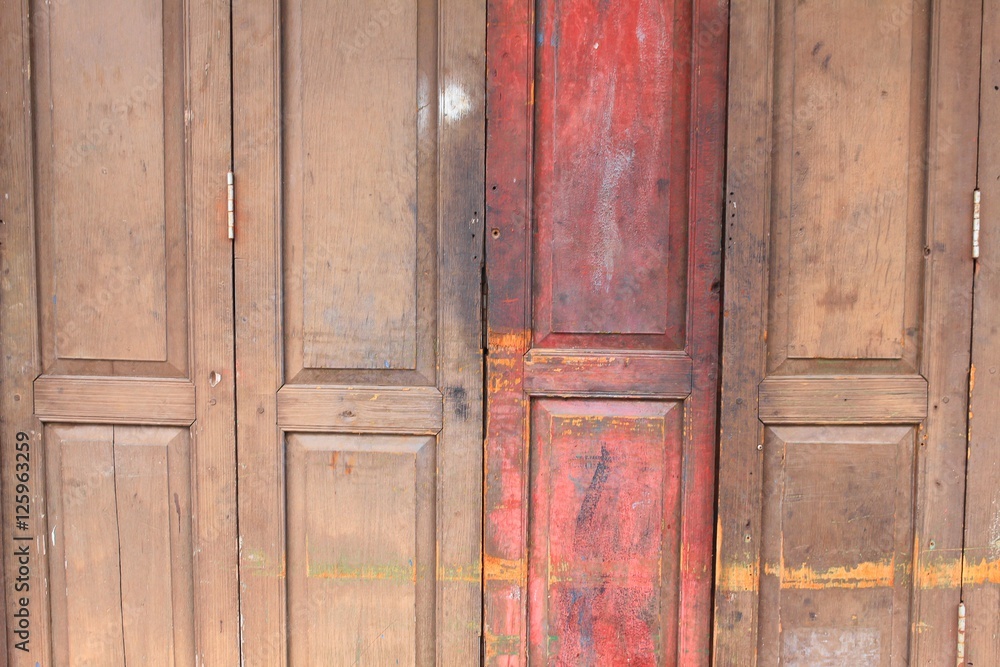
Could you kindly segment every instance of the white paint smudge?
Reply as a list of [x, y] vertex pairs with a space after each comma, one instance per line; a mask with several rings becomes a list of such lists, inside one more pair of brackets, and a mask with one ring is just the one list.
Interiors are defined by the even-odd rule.
[[447, 85], [441, 94], [440, 103], [445, 119], [455, 121], [460, 120], [470, 113], [473, 107], [472, 101], [464, 89], [458, 85], [453, 83]]
[[881, 634], [878, 630], [870, 628], [795, 628], [785, 632], [782, 650], [782, 664], [786, 667], [832, 667], [874, 665], [881, 665]]

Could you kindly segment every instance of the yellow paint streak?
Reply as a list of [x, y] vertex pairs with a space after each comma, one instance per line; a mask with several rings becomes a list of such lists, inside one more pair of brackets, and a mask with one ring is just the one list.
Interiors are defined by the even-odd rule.
[[756, 592], [758, 589], [758, 572], [757, 567], [741, 565], [724, 565], [719, 568], [717, 576], [717, 586], [719, 590], [726, 592]]
[[989, 561], [984, 559], [976, 563], [966, 562], [963, 578], [963, 584], [967, 586], [992, 584], [993, 585], [1000, 585], [1000, 560]]
[[[810, 590], [891, 588], [897, 583], [897, 576], [906, 577], [908, 568], [894, 565], [891, 561], [866, 562], [850, 567], [839, 567], [817, 570], [806, 565], [798, 568], [785, 568], [767, 563], [763, 569], [764, 575], [779, 578], [781, 589]], [[1000, 585], [1000, 560], [983, 559], [974, 563], [967, 562], [963, 573], [961, 558], [946, 558], [916, 568], [916, 585], [920, 590], [937, 589], [954, 589], [963, 585]], [[726, 592], [755, 592], [758, 588], [757, 569], [750, 565], [728, 564], [720, 567], [717, 579], [719, 590]]]
[[469, 566], [442, 566], [438, 568], [437, 581], [481, 584], [482, 578], [482, 570], [477, 563]]
[[483, 570], [485, 579], [489, 581], [499, 581], [519, 584], [526, 580], [526, 574], [527, 570], [525, 561], [521, 560], [510, 560], [498, 558], [487, 555], [484, 559], [484, 565]]
[[766, 574], [780, 577], [781, 589], [812, 590], [820, 590], [834, 588], [863, 589], [885, 587], [892, 587], [895, 580], [893, 562], [865, 562], [853, 567], [836, 567], [817, 571], [807, 565], [797, 568], [777, 568], [773, 566], [765, 566]]
[[306, 573], [308, 577], [321, 579], [355, 581], [399, 581], [411, 583], [416, 582], [416, 568], [412, 566], [384, 565], [376, 565], [370, 564], [356, 565], [331, 564], [319, 566], [310, 566]]
[[507, 333], [497, 333], [492, 331], [488, 333], [488, 345], [491, 350], [526, 350], [530, 340], [530, 332], [526, 331]]

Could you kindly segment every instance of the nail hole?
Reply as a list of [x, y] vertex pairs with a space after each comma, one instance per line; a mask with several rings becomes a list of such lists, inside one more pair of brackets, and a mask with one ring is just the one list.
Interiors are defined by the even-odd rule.
[[500, 236], [500, 230], [496, 228], [492, 229], [491, 234], [493, 238], [499, 238]]

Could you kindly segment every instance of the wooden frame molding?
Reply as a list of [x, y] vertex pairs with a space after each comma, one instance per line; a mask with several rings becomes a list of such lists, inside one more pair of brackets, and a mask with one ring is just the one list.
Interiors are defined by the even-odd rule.
[[436, 435], [442, 428], [443, 396], [435, 387], [311, 387], [285, 384], [277, 393], [277, 424], [286, 432], [392, 433]]
[[195, 386], [191, 382], [167, 380], [137, 380], [129, 378], [97, 378], [58, 376], [42, 376], [34, 382], [35, 415], [43, 422], [70, 421], [76, 423], [174, 425], [191, 425], [195, 419]]

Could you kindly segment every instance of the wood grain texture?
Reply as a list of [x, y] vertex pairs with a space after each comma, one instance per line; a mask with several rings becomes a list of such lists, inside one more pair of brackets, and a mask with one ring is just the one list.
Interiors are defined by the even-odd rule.
[[44, 422], [59, 422], [121, 424], [166, 424], [189, 425], [195, 420], [195, 385], [189, 382], [166, 380], [143, 380], [128, 378], [113, 379], [64, 376], [41, 376], [34, 383], [35, 414]]
[[[544, 593], [528, 592], [529, 564], [539, 562], [544, 520], [533, 503], [550, 490], [535, 488], [529, 477], [529, 423], [543, 396], [619, 398], [606, 404], [626, 412], [642, 398], [682, 398], [684, 433], [679, 462], [684, 484], [678, 500], [682, 519], [669, 532], [681, 550], [676, 582], [653, 591], [653, 604], [668, 607], [641, 640], [656, 643], [655, 664], [706, 665], [709, 646], [717, 345], [718, 339], [719, 243], [725, 75], [726, 5], [715, 1], [666, 6], [636, 1], [614, 7], [584, 2], [534, 4], [514, 0], [489, 3], [487, 164], [488, 396], [484, 546], [484, 609], [486, 665], [522, 665], [532, 661], [600, 655], [603, 661], [625, 661], [632, 650], [607, 635], [578, 628], [547, 638]], [[584, 613], [589, 622], [627, 634], [625, 617], [600, 604]], [[577, 646], [564, 656], [543, 646], [549, 640]], [[674, 563], [664, 550], [664, 571]], [[600, 571], [599, 558], [587, 566]], [[594, 639], [602, 645], [580, 649]]]
[[682, 344], [685, 251], [685, 179], [687, 142], [675, 138], [687, 135], [688, 70], [674, 67], [675, 51], [686, 38], [675, 33], [678, 8], [651, 1], [634, 0], [614, 6], [591, 2], [538, 3], [536, 20], [538, 62], [535, 77], [535, 158], [533, 180], [535, 229], [538, 239], [535, 336], [544, 339], [548, 333], [667, 335], [668, 326], [675, 346]]
[[532, 550], [529, 556], [529, 585], [530, 660], [538, 664], [673, 664], [676, 653], [679, 586], [682, 411], [676, 403], [572, 399], [546, 399], [536, 402], [532, 412]]
[[437, 134], [438, 61], [437, 0], [363, 2], [359, 0], [333, 6], [305, 1], [282, 6], [283, 36], [281, 69], [283, 214], [283, 307], [285, 322], [285, 381], [306, 384], [426, 384], [435, 382], [435, 344], [439, 176], [436, 162], [441, 138]]
[[[712, 654], [715, 664], [745, 667], [757, 664], [760, 529], [763, 428], [757, 417], [757, 386], [764, 373], [767, 323], [768, 230], [771, 201], [771, 169], [774, 45], [774, 0], [765, 3], [731, 0], [726, 191], [724, 246], [725, 260], [719, 420], [718, 509], [716, 540], [714, 629]], [[744, 56], [759, 49], [764, 50], [758, 58]]]
[[370, 387], [366, 388], [312, 387], [286, 385], [277, 393], [277, 413], [278, 425], [287, 432], [310, 431], [329, 431], [363, 433], [437, 434], [442, 429], [442, 394], [434, 387]]
[[48, 488], [59, 487], [60, 492], [51, 494], [60, 506], [52, 508], [57, 542], [64, 566], [59, 574], [53, 573], [54, 591], [64, 599], [53, 602], [54, 650], [61, 664], [96, 664], [125, 667], [117, 500], [115, 486], [113, 426], [92, 426], [87, 427], [58, 427], [48, 430], [53, 451], [49, 461]]
[[[27, 532], [16, 531], [14, 522], [5, 521], [2, 527], [5, 600], [8, 604], [4, 609], [5, 644], [0, 653], [0, 663], [24, 667], [52, 664], [50, 627], [48, 566], [46, 557], [45, 490], [42, 481], [45, 462], [41, 423], [33, 416], [32, 382], [41, 372], [41, 357], [39, 352], [38, 291], [33, 275], [37, 265], [35, 216], [31, 97], [29, 73], [31, 69], [31, 27], [28, 0], [0, 3], [0, 187], [0, 271], [6, 278], [0, 282], [0, 371], [3, 390], [0, 394], [0, 465], [3, 514], [15, 517], [15, 486], [10, 483], [17, 464], [17, 432], [25, 433], [30, 438], [32, 478], [30, 497], [33, 512]], [[6, 622], [10, 602], [17, 601], [26, 596], [30, 602], [31, 628], [27, 651], [11, 650], [15, 643], [24, 639], [16, 634], [14, 625]], [[33, 565], [37, 574], [30, 591], [15, 591], [19, 565], [15, 555], [21, 544], [13, 538], [19, 534], [32, 538], [24, 543], [31, 549]]]
[[911, 491], [915, 460], [916, 436], [913, 426], [768, 427], [764, 444], [764, 504], [761, 592], [761, 609], [780, 609], [783, 614], [761, 613], [760, 664], [840, 664], [886, 666], [907, 663], [912, 573], [913, 509]]
[[37, 79], [34, 122], [39, 141], [35, 164], [36, 190], [47, 194], [37, 199], [41, 346], [45, 373], [62, 374], [186, 377], [189, 371], [188, 261], [184, 180], [188, 176], [184, 150], [185, 76], [183, 42], [185, 16], [182, 2], [144, 2], [107, 4], [98, 12], [78, 4], [61, 11], [39, 2], [36, 7], [34, 60]]
[[[440, 0], [438, 7], [438, 120], [439, 124], [438, 275], [438, 386], [444, 397], [443, 427], [437, 442], [436, 524], [438, 551], [436, 597], [436, 664], [480, 664], [482, 651], [483, 402], [482, 269], [484, 261], [485, 151], [486, 98], [485, 81], [486, 4], [478, 0]], [[435, 30], [432, 23], [421, 29]], [[432, 42], [424, 36], [424, 45]]]
[[969, 416], [967, 481], [965, 513], [962, 596], [967, 608], [966, 662], [976, 665], [1000, 663], [1000, 616], [994, 612], [1000, 607], [1000, 578], [987, 574], [998, 571], [1000, 556], [1000, 450], [997, 446], [998, 416], [996, 408], [1000, 395], [1000, 313], [995, 296], [1000, 288], [1000, 239], [995, 222], [1000, 218], [1000, 148], [994, 138], [1000, 130], [1000, 32], [1000, 4], [995, 0], [984, 1], [980, 109], [978, 185], [982, 193], [982, 214], [987, 227], [980, 237], [981, 253], [976, 263]]
[[[394, 1], [381, 8], [364, 0], [351, 0], [334, 4], [301, 2], [288, 10], [298, 15], [286, 32], [285, 109], [298, 116], [299, 132], [285, 144], [290, 155], [285, 200], [301, 214], [302, 263], [295, 278], [302, 281], [302, 341], [305, 368], [416, 368], [416, 267], [417, 154], [417, 2]], [[368, 30], [378, 9], [383, 9], [387, 18], [379, 23], [378, 46], [358, 53], [348, 47], [358, 31]]]
[[433, 664], [434, 651], [435, 522], [434, 517], [434, 438], [418, 437], [319, 435], [288, 435], [288, 538], [289, 660], [291, 664], [351, 663], [400, 664]]
[[913, 75], [914, 40], [926, 42], [926, 13], [910, 0], [888, 38], [882, 5], [844, 2], [834, 11], [811, 2], [789, 10], [779, 34], [779, 71], [795, 71], [779, 99], [781, 123], [775, 142], [788, 161], [789, 184], [776, 186], [776, 197], [791, 200], [781, 205], [782, 224], [788, 225], [789, 251], [786, 284], [788, 307], [787, 355], [794, 358], [900, 358], [903, 353], [907, 283], [916, 282], [916, 276], [907, 276], [907, 268], [919, 268], [921, 217], [912, 215], [907, 197], [920, 197], [924, 186], [908, 193], [908, 160], [923, 151], [923, 136], [915, 147], [910, 139], [911, 126], [922, 122], [922, 107], [910, 102], [926, 95], [923, 77]]
[[[973, 264], [971, 257], [969, 224], [955, 224], [955, 220], [972, 220], [972, 192], [976, 182], [979, 107], [975, 102], [978, 88], [982, 31], [982, 6], [955, 1], [931, 5], [930, 106], [927, 176], [928, 198], [926, 244], [932, 249], [928, 261], [923, 339], [926, 343], [919, 372], [928, 380], [929, 407], [917, 463], [914, 573], [918, 580], [949, 559], [950, 554], [959, 553], [963, 543], [962, 510], [964, 505], [967, 446]], [[957, 639], [956, 612], [961, 596], [960, 586], [951, 586], [928, 590], [917, 589], [913, 602], [910, 665], [951, 664]]]
[[[428, 575], [392, 604], [397, 613], [415, 615], [416, 628], [395, 627], [390, 642], [374, 644], [374, 655], [408, 664], [472, 664], [480, 654], [481, 585], [482, 373], [479, 286], [482, 256], [483, 8], [467, 0], [351, 3], [335, 8], [313, 1], [281, 6], [235, 4], [236, 177], [246, 195], [237, 201], [236, 276], [239, 406], [241, 568], [244, 633], [243, 659], [249, 664], [281, 665], [324, 646], [355, 661], [354, 648], [379, 636], [350, 622], [337, 637], [321, 637], [319, 619], [310, 620], [296, 607], [309, 586], [285, 577], [286, 551], [301, 547], [286, 530], [307, 525], [285, 490], [302, 480], [286, 476], [282, 428], [298, 440], [318, 431], [356, 433], [360, 442], [377, 442], [372, 433], [438, 433], [428, 470], [409, 527], [436, 559]], [[349, 294], [356, 342], [336, 348], [337, 338], [311, 340], [312, 358], [305, 346], [304, 322], [325, 322], [325, 293], [319, 288], [306, 300], [302, 269], [327, 259], [336, 254], [328, 278]], [[350, 215], [332, 217], [303, 203], [298, 192], [334, 175], [344, 176], [336, 208], [348, 208]], [[348, 550], [363, 547], [362, 535], [338, 532], [317, 513], [309, 520], [310, 542]], [[368, 135], [333, 132], [324, 111], [324, 100], [345, 118], [359, 119]], [[317, 32], [330, 16], [338, 18], [339, 42]], [[324, 235], [327, 251], [303, 247], [303, 239]], [[367, 94], [342, 99], [343, 81]], [[326, 92], [295, 98], [308, 82]], [[350, 603], [333, 611], [339, 621], [351, 616]], [[373, 67], [381, 84], [373, 89], [366, 73]], [[378, 194], [379, 207], [363, 200], [366, 193]], [[358, 211], [379, 218], [362, 226]]]
[[779, 376], [764, 378], [759, 387], [759, 419], [766, 424], [794, 423], [805, 424], [851, 423], [858, 424], [912, 424], [921, 422], [927, 415], [928, 406], [927, 383], [921, 376], [880, 377], [876, 376]]
[[569, 395], [575, 394], [652, 395], [685, 398], [692, 392], [692, 359], [684, 354], [624, 353], [616, 354], [604, 354], [566, 350], [532, 350], [524, 357], [525, 389], [532, 395], [556, 394]]
[[193, 495], [194, 608], [197, 660], [202, 664], [235, 664], [239, 662], [239, 603], [236, 480], [235, 388], [232, 245], [227, 234], [225, 175], [231, 165], [230, 6], [225, 0], [197, 0], [186, 3], [187, 19], [185, 62], [190, 64], [187, 87], [190, 120], [187, 126], [187, 203], [190, 264], [192, 343], [192, 376], [196, 392], [196, 421], [191, 429]]
[[486, 239], [486, 275], [488, 288], [486, 371], [487, 375], [483, 547], [483, 635], [485, 664], [490, 667], [527, 665], [527, 487], [525, 439], [528, 433], [528, 398], [524, 390], [523, 358], [530, 345], [531, 280], [527, 274], [531, 256], [530, 166], [532, 151], [532, 83], [534, 56], [533, 3], [520, 0], [489, 0], [487, 4], [487, 85], [486, 222], [489, 235]]
[[188, 432], [177, 428], [58, 425], [45, 429], [50, 453], [45, 481], [49, 494], [49, 547], [53, 555], [53, 651], [64, 664], [125, 664], [182, 665], [194, 652], [192, 585], [190, 442]]
[[[236, 319], [238, 367], [237, 444], [240, 538], [246, 547], [240, 553], [240, 598], [243, 640], [240, 659], [246, 664], [285, 666], [287, 658], [286, 580], [284, 576], [285, 522], [273, 517], [284, 517], [284, 497], [280, 477], [284, 464], [283, 442], [277, 426], [276, 395], [282, 384], [283, 366], [280, 338], [274, 328], [281, 318], [280, 284], [281, 241], [276, 231], [282, 223], [280, 150], [283, 129], [276, 111], [281, 104], [279, 12], [275, 3], [233, 2], [232, 7], [233, 23], [233, 168], [240, 193], [235, 205], [240, 227], [234, 242], [235, 306], [241, 314]], [[248, 613], [251, 609], [267, 610], [271, 613]]]
[[[969, 81], [978, 80], [978, 11], [971, 6], [929, 5], [919, 1], [892, 8], [864, 3], [838, 5], [835, 11], [817, 13], [811, 5], [781, 1], [767, 4], [733, 3], [726, 263], [726, 318], [724, 327], [715, 649], [719, 664], [751, 665], [827, 659], [878, 664], [945, 664], [954, 658], [954, 619], [959, 593], [952, 578], [935, 575], [951, 566], [961, 542], [963, 448], [971, 276], [967, 227], [943, 222], [964, 217], [975, 173], [975, 112], [968, 108]], [[878, 608], [892, 616], [891, 625], [865, 633], [848, 618], [814, 629], [799, 600], [781, 596], [782, 544], [807, 544], [781, 522], [779, 468], [761, 466], [774, 442], [765, 439], [761, 423], [802, 425], [817, 443], [834, 432], [827, 424], [918, 425], [917, 447], [896, 453], [895, 470], [912, 460], [916, 467], [896, 481], [895, 522], [903, 507], [912, 508], [913, 538], [897, 535], [891, 562], [912, 562], [909, 606], [894, 565], [874, 585], [895, 590]], [[798, 452], [798, 476], [841, 476], [840, 485], [858, 477], [842, 469], [853, 461], [874, 467], [881, 459], [866, 446], [836, 454], [832, 443]], [[836, 571], [862, 568], [850, 558], [863, 541], [859, 536], [823, 566], [825, 574], [799, 572], [827, 589], [839, 587]], [[860, 487], [835, 514], [857, 514], [868, 501]], [[859, 47], [878, 36], [881, 47], [897, 50], [874, 61]], [[778, 642], [777, 620], [783, 629], [800, 628]], [[763, 50], [767, 55], [753, 59], [736, 55]], [[860, 285], [866, 296], [851, 297], [852, 285]], [[836, 259], [844, 252], [855, 253], [848, 262]]]

